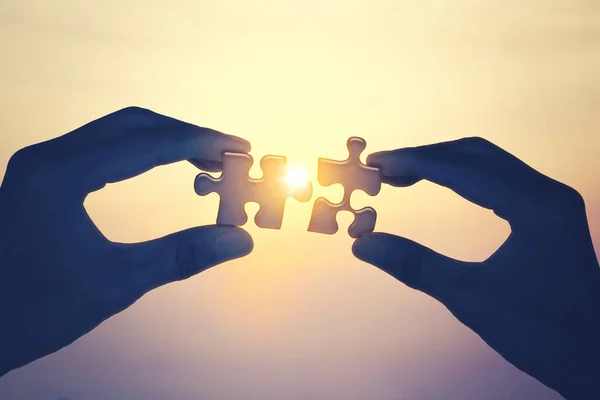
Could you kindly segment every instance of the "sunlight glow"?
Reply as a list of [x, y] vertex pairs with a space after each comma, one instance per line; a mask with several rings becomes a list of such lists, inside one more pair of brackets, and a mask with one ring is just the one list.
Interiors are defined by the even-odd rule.
[[287, 174], [285, 180], [291, 190], [292, 190], [306, 186], [310, 179], [308, 178], [310, 177], [308, 172], [303, 166], [299, 165], [298, 166], [288, 167], [287, 170]]

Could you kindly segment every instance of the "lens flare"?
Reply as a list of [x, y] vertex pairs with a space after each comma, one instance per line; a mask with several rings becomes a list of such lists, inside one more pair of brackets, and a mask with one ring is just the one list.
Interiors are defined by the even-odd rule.
[[294, 166], [292, 167], [287, 167], [287, 174], [285, 178], [284, 178], [291, 191], [292, 190], [300, 188], [307, 186], [310, 177], [309, 174], [305, 168], [301, 166]]

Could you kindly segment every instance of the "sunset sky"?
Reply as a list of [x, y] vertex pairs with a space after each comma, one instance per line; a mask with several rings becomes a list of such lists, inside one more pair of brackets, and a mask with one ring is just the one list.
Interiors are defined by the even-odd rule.
[[[0, 179], [12, 153], [27, 145], [54, 138], [117, 109], [133, 105], [249, 139], [255, 160], [267, 154], [287, 155], [290, 164], [307, 168], [318, 196], [341, 200], [341, 187], [320, 188], [316, 180], [318, 157], [345, 158], [347, 137], [360, 135], [368, 142], [367, 153], [480, 135], [506, 149], [541, 172], [576, 188], [584, 195], [596, 250], [600, 249], [600, 2], [596, 0], [425, 0], [420, 2], [400, 0], [107, 0], [92, 2], [69, 0], [0, 0]], [[74, 344], [0, 379], [0, 398], [44, 400], [165, 399], [333, 400], [556, 399], [561, 398], [502, 359], [440, 304], [353, 257], [346, 231], [351, 215], [339, 215], [340, 233], [331, 237], [307, 232], [312, 204], [288, 201], [281, 231], [257, 229], [252, 221], [245, 226], [254, 238], [255, 250], [250, 256], [214, 268], [186, 281], [157, 289]], [[355, 192], [353, 206], [371, 205], [379, 213], [376, 230], [409, 237], [451, 257], [480, 262], [492, 254], [510, 233], [507, 223], [445, 189], [423, 182], [407, 189], [384, 187], [377, 197]], [[125, 242], [144, 241], [194, 226], [215, 223], [219, 196], [198, 197], [192, 187], [197, 170], [188, 163], [177, 163], [90, 194], [85, 204], [90, 215], [109, 240]], [[249, 203], [247, 210], [253, 217], [259, 206]], [[261, 176], [256, 164], [252, 176]]]

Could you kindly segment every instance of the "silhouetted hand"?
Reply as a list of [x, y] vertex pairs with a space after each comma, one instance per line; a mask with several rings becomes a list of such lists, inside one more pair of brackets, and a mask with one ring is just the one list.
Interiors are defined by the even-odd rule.
[[190, 160], [207, 170], [219, 170], [222, 151], [249, 152], [250, 146], [245, 140], [182, 122], [140, 108], [127, 108], [99, 119], [61, 137], [20, 150], [10, 159], [0, 193], [0, 375], [62, 348], [94, 328], [104, 320], [130, 306], [145, 293], [167, 283], [187, 278], [221, 262], [245, 255], [251, 251], [253, 244], [248, 234], [239, 228], [210, 226], [191, 229], [159, 239], [137, 244], [121, 244], [108, 241], [90, 220], [82, 204], [86, 195], [110, 183], [130, 178], [158, 166], [182, 160]]
[[373, 154], [368, 158], [368, 164], [381, 168], [384, 182], [397, 186], [408, 186], [424, 179], [449, 188], [465, 198], [483, 207], [494, 210], [497, 215], [509, 222], [512, 232], [501, 248], [483, 263], [462, 262], [446, 257], [410, 240], [382, 233], [373, 233], [358, 239], [353, 246], [353, 253], [359, 258], [380, 268], [411, 287], [432, 296], [442, 303], [463, 323], [469, 327], [512, 364], [568, 398], [583, 399], [600, 398], [600, 270], [590, 236], [583, 199], [575, 190], [541, 174], [498, 147], [479, 137], [450, 142]]

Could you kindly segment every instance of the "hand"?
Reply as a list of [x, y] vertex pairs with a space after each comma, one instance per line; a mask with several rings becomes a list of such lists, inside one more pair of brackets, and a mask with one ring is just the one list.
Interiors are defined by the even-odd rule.
[[239, 228], [208, 226], [191, 229], [159, 239], [137, 244], [121, 244], [108, 241], [90, 220], [83, 205], [86, 195], [111, 183], [133, 177], [157, 166], [188, 159], [207, 170], [218, 170], [221, 165], [221, 153], [225, 151], [248, 152], [251, 146], [244, 140], [173, 119], [139, 108], [127, 108], [99, 119], [61, 137], [20, 150], [10, 159], [0, 191], [0, 314], [2, 318], [0, 333], [0, 375], [62, 348], [94, 328], [106, 319], [128, 307], [148, 291], [170, 282], [185, 279], [219, 263], [248, 254], [254, 245], [247, 233]]
[[358, 239], [353, 246], [353, 253], [359, 258], [380, 268], [404, 283], [433, 297], [442, 303], [463, 323], [469, 327], [509, 362], [568, 398], [600, 398], [600, 271], [589, 232], [583, 199], [575, 190], [541, 174], [498, 147], [481, 138], [471, 138], [451, 142], [372, 154], [367, 163], [381, 168], [383, 181], [394, 186], [408, 186], [424, 179], [449, 188], [470, 201], [492, 210], [511, 225], [511, 235], [498, 251], [483, 263], [469, 263], [448, 258], [407, 239], [382, 233], [373, 233]]

